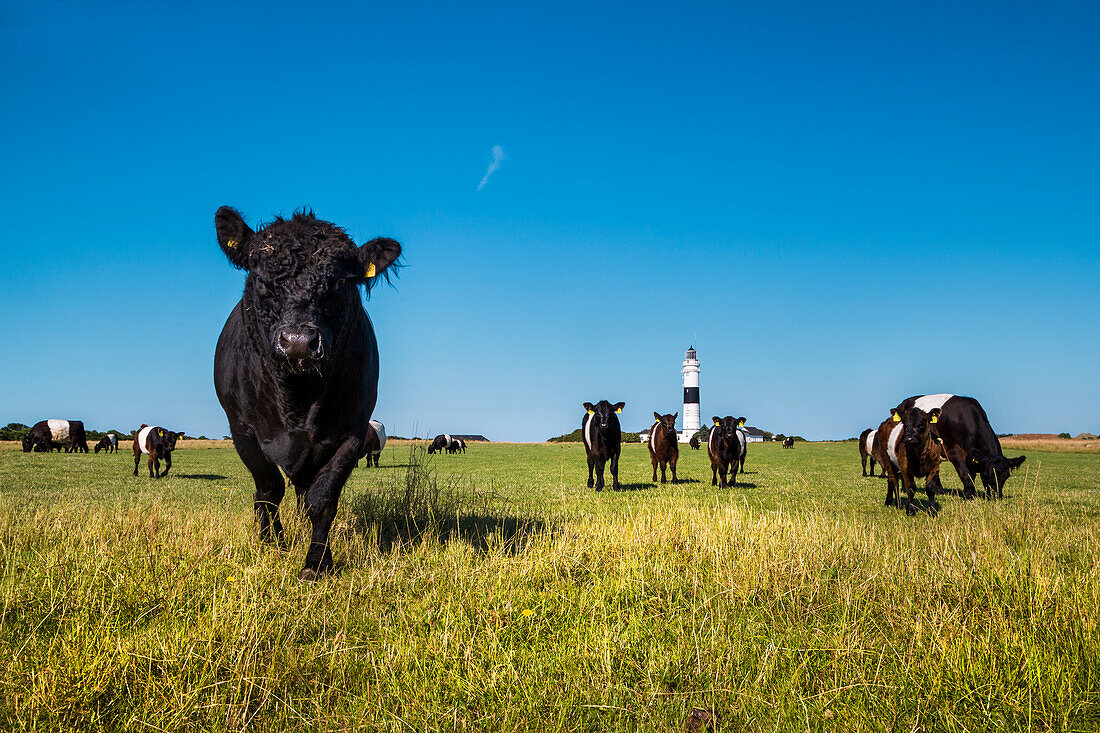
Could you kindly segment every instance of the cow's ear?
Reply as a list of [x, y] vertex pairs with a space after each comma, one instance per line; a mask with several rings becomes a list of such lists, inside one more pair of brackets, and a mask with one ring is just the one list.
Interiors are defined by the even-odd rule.
[[661, 420], [661, 416], [658, 412], [654, 411], [654, 416], [655, 420], [659, 421]]
[[621, 413], [625, 406], [625, 402], [617, 402], [614, 406], [615, 412], [617, 413]]
[[740, 427], [744, 426], [746, 422], [746, 418], [742, 417], [741, 416], [738, 420], [738, 427]]
[[712, 416], [712, 420], [714, 425], [717, 426], [721, 424], [721, 419], [717, 416]]
[[678, 412], [673, 414], [673, 418], [674, 420], [678, 418]]
[[901, 416], [895, 408], [890, 409], [892, 421], [896, 423], [901, 421]]
[[358, 247], [358, 254], [362, 267], [368, 290], [372, 287], [379, 275], [383, 275], [389, 283], [389, 271], [392, 266], [394, 272], [402, 265], [398, 262], [401, 254], [401, 245], [395, 240], [384, 237], [377, 237]]
[[594, 414], [594, 405], [589, 402], [584, 402], [582, 405], [588, 414]]
[[221, 206], [215, 214], [215, 223], [218, 242], [223, 252], [232, 264], [239, 269], [248, 269], [251, 246], [251, 242], [254, 232], [246, 223], [239, 212], [229, 206]]

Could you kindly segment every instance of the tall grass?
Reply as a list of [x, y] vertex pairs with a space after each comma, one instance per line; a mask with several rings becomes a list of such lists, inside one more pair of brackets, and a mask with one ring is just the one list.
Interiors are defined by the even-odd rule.
[[[0, 476], [0, 729], [62, 730], [673, 730], [681, 727], [693, 708], [713, 708], [718, 730], [1091, 730], [1100, 727], [1100, 541], [1093, 503], [1069, 514], [1046, 487], [1064, 481], [1056, 455], [1012, 479], [1006, 502], [964, 502], [945, 496], [940, 517], [910, 517], [882, 506], [882, 481], [850, 479], [845, 499], [831, 492], [828, 472], [859, 459], [823, 448], [753, 450], [745, 487], [721, 493], [702, 482], [593, 496], [576, 479], [578, 450], [556, 446], [493, 448], [436, 461], [404, 445], [385, 454], [389, 468], [357, 471], [332, 534], [340, 571], [328, 581], [308, 586], [295, 580], [308, 538], [307, 527], [283, 507], [291, 547], [285, 555], [255, 540], [247, 482], [229, 452], [197, 451], [176, 459], [187, 471], [224, 480], [177, 479], [178, 484], [107, 478], [125, 488], [96, 502], [23, 500], [42, 496], [26, 466], [68, 466], [47, 482], [59, 485], [125, 463], [47, 462], [13, 453]], [[648, 470], [642, 451], [624, 452], [624, 472]], [[684, 452], [684, 476], [704, 466], [701, 456]], [[195, 499], [173, 499], [185, 485]]]

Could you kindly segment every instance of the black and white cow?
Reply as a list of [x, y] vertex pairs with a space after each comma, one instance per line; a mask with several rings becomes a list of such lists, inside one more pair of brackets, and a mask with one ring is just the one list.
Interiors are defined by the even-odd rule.
[[56, 447], [59, 451], [63, 446], [66, 452], [89, 452], [83, 421], [75, 420], [49, 419], [40, 421], [33, 426], [22, 442], [23, 453], [44, 448], [47, 453]]
[[740, 417], [737, 422], [738, 426], [737, 430], [740, 443], [739, 464], [740, 471], [743, 473], [747, 452], [748, 437], [746, 431], [742, 429], [746, 422], [746, 418]]
[[[870, 463], [870, 475], [874, 478], [876, 461], [875, 452], [875, 443], [878, 432], [876, 428], [868, 428], [860, 434], [859, 441], [859, 451], [861, 459], [862, 475], [867, 476], [867, 468], [868, 460]], [[886, 477], [886, 466], [880, 465], [882, 476]]]
[[[178, 440], [183, 436], [183, 432], [170, 431], [158, 426], [143, 425], [136, 431], [132, 447], [134, 458], [134, 468], [133, 475], [137, 477], [140, 460], [142, 455], [147, 456], [147, 461], [150, 478], [159, 478], [167, 476], [172, 465], [171, 455], [176, 446]], [[163, 458], [165, 465], [164, 471], [160, 472], [160, 462]]]
[[452, 442], [453, 452], [457, 453], [460, 452], [464, 454], [466, 451], [466, 444], [463, 438], [453, 438]]
[[[744, 444], [739, 427], [744, 424], [745, 418], [734, 418], [730, 415], [723, 418], [713, 416], [708, 438], [708, 455], [712, 469], [712, 484], [724, 488], [728, 486], [736, 486], [736, 476], [740, 462], [744, 453]], [[727, 473], [731, 474], [727, 483]]]
[[794, 438], [790, 436], [784, 438], [782, 442], [782, 447], [785, 449], [793, 449], [794, 445]]
[[308, 212], [296, 212], [291, 219], [279, 218], [254, 232], [235, 209], [221, 207], [214, 218], [218, 244], [231, 265], [247, 271], [243, 295], [227, 319], [215, 349], [214, 372], [216, 393], [227, 417], [235, 448], [255, 482], [254, 509], [262, 539], [281, 544], [284, 531], [277, 511], [286, 490], [285, 472], [298, 494], [299, 502], [313, 528], [300, 579], [309, 583], [330, 572], [333, 562], [329, 538], [343, 486], [364, 452], [369, 423], [377, 398], [379, 363], [376, 335], [362, 303], [361, 285], [368, 291], [399, 258], [402, 246], [390, 238], [375, 238], [358, 247], [343, 229]]
[[910, 397], [899, 404], [896, 409], [904, 418], [911, 409], [917, 408], [927, 413], [934, 409], [941, 410], [936, 427], [944, 448], [962, 483], [964, 498], [973, 498], [976, 492], [973, 474], [980, 475], [986, 491], [985, 496], [989, 500], [995, 491], [998, 498], [1003, 497], [1003, 487], [1011, 473], [1025, 461], [1025, 455], [1010, 459], [1004, 456], [998, 439], [982, 406], [974, 398], [949, 394], [936, 394]]
[[908, 515], [915, 514], [916, 508], [913, 502], [916, 478], [923, 477], [928, 500], [928, 513], [936, 515], [935, 493], [943, 490], [939, 478], [939, 465], [946, 456], [935, 427], [939, 421], [940, 408], [933, 408], [928, 412], [913, 407], [904, 416], [895, 409], [891, 411], [891, 416], [878, 427], [874, 444], [877, 459], [887, 472], [887, 492], [885, 503], [888, 507], [892, 503], [901, 506], [901, 489], [906, 490], [907, 498], [905, 508]]
[[385, 446], [387, 439], [386, 431], [384, 425], [379, 421], [373, 419], [369, 421], [370, 428], [365, 443], [367, 467], [378, 467], [381, 453]]
[[450, 453], [452, 452], [451, 447], [453, 440], [450, 434], [440, 434], [435, 436], [427, 451], [429, 454], [446, 452]]
[[621, 488], [618, 475], [618, 467], [622, 441], [620, 424], [617, 415], [621, 413], [625, 406], [625, 402], [610, 403], [605, 399], [594, 405], [589, 402], [582, 403], [586, 413], [582, 419], [582, 438], [585, 446], [588, 469], [588, 487], [600, 492], [604, 487], [604, 466], [609, 462], [613, 491]]
[[107, 433], [100, 440], [95, 447], [95, 452], [97, 453], [102, 449], [105, 453], [118, 452], [118, 436], [113, 433]]

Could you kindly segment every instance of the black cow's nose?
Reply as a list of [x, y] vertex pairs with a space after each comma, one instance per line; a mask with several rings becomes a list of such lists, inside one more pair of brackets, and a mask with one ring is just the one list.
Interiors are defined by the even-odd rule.
[[312, 326], [305, 325], [291, 328], [280, 328], [276, 334], [276, 349], [282, 355], [291, 359], [297, 359], [318, 358], [321, 346], [321, 338], [319, 330]]

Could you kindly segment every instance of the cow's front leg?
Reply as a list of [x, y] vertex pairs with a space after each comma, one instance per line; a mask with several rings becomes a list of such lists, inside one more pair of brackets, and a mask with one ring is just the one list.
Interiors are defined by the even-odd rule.
[[593, 488], [594, 484], [594, 478], [593, 474], [594, 462], [592, 458], [587, 458], [588, 470], [588, 475], [587, 488]]
[[727, 464], [723, 463], [719, 465], [719, 488], [727, 488], [727, 482], [726, 478], [727, 476], [728, 468]]
[[950, 460], [956, 471], [963, 485], [963, 499], [971, 499], [975, 498], [976, 492], [976, 486], [967, 466], [967, 458], [964, 452], [960, 450], [952, 450], [949, 455]]
[[595, 491], [601, 491], [604, 487], [604, 476], [605, 460], [597, 458], [594, 466], [596, 474]]
[[672, 476], [672, 483], [677, 485], [678, 481], [676, 470], [676, 462], [674, 459], [670, 464]]
[[361, 452], [362, 438], [352, 437], [345, 440], [336, 453], [313, 479], [306, 494], [306, 513], [312, 524], [311, 540], [304, 567], [299, 576], [300, 580], [310, 582], [315, 581], [329, 572], [332, 566], [332, 557], [329, 545], [329, 533], [337, 511], [340, 494]]
[[258, 523], [261, 540], [281, 544], [283, 537], [283, 530], [278, 511], [285, 492], [285, 481], [277, 465], [269, 460], [263, 453], [255, 437], [239, 432], [234, 432], [233, 441], [238, 454], [251, 474], [255, 484], [254, 501], [254, 513]]
[[935, 505], [935, 496], [938, 490], [942, 489], [937, 471], [926, 478], [925, 488], [929, 503], [928, 508], [929, 513], [933, 516], [937, 515], [938, 511]]
[[[154, 471], [154, 462], [156, 461], [154, 453], [150, 453], [147, 463], [150, 478], [155, 478], [158, 476]], [[159, 461], [156, 464], [156, 469], [159, 473]]]
[[167, 453], [165, 456], [165, 466], [164, 471], [160, 474], [162, 478], [163, 477], [167, 476], [171, 468], [171, 453]]
[[916, 514], [916, 510], [913, 502], [915, 490], [915, 482], [912, 477], [907, 474], [909, 473], [903, 473], [902, 478], [902, 482], [906, 492], [907, 498], [905, 511], [908, 516], [912, 516]]
[[610, 464], [610, 469], [612, 476], [612, 484], [613, 490], [618, 491], [622, 487], [619, 481], [618, 472], [619, 454], [616, 453], [611, 455]]

